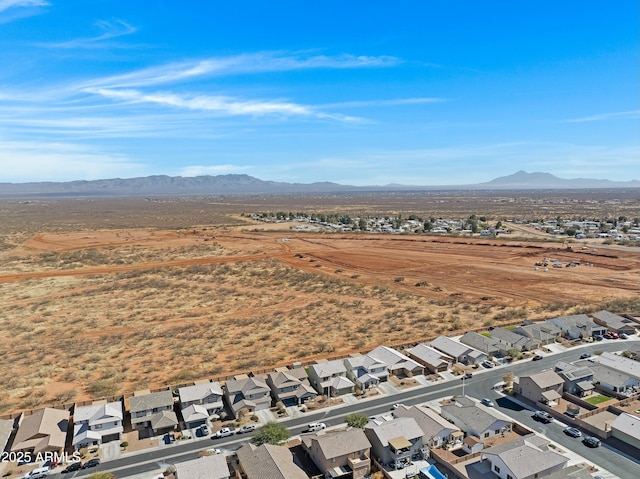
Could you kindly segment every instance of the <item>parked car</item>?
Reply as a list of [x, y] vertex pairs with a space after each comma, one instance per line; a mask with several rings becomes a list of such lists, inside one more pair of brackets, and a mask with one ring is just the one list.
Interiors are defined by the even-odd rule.
[[603, 340], [603, 336], [601, 335], [595, 335], [594, 337], [596, 341], [601, 341]]
[[619, 335], [620, 339], [629, 339], [629, 335], [626, 334], [626, 333], [622, 333]]
[[248, 433], [252, 432], [256, 430], [256, 425], [250, 424], [243, 426], [237, 430], [237, 434], [241, 434]]
[[210, 434], [210, 431], [207, 425], [205, 424], [204, 424], [199, 427], [199, 434], [202, 436], [206, 436]]
[[391, 409], [393, 410], [397, 409], [402, 406], [404, 405], [400, 403], [397, 403], [393, 405]]
[[482, 362], [482, 366], [486, 368], [493, 368], [494, 366], [494, 365], [491, 361], [485, 360], [486, 361]]
[[566, 427], [563, 432], [568, 435], [572, 437], [581, 437], [582, 435], [581, 431], [574, 427]]
[[229, 427], [223, 427], [212, 436], [214, 438], [220, 438], [227, 437], [231, 436], [235, 434], [235, 430]]
[[25, 478], [23, 479], [42, 479], [48, 476], [50, 469], [49, 467], [40, 467], [26, 473], [23, 477]]
[[532, 417], [536, 420], [546, 423], [552, 422], [552, 418], [550, 414], [544, 411], [537, 410]]
[[207, 453], [210, 455], [217, 455], [222, 454], [222, 450], [218, 448], [208, 448], [210, 449], [206, 449], [206, 453]]
[[584, 353], [580, 355], [580, 359], [586, 359], [592, 356], [588, 353]]
[[532, 358], [532, 361], [538, 361], [543, 359], [543, 356], [538, 354], [536, 355]]
[[593, 448], [599, 447], [601, 445], [601, 441], [597, 438], [592, 436], [585, 436], [582, 441], [586, 446]]
[[310, 423], [307, 427], [307, 431], [309, 432], [313, 432], [321, 430], [326, 428], [326, 424], [324, 423]]
[[91, 459], [82, 464], [81, 469], [85, 469], [98, 466], [100, 463], [100, 459], [98, 458], [94, 458], [92, 459]]
[[67, 473], [75, 471], [80, 470], [82, 465], [81, 462], [72, 462], [74, 463], [67, 464], [67, 465], [61, 472], [63, 473]]
[[473, 377], [472, 373], [468, 372], [464, 374], [463, 379], [469, 379]]
[[602, 335], [603, 338], [608, 339], [616, 339], [611, 333], [607, 332]]
[[487, 398], [482, 398], [480, 403], [488, 407], [494, 407], [494, 403], [491, 399]]

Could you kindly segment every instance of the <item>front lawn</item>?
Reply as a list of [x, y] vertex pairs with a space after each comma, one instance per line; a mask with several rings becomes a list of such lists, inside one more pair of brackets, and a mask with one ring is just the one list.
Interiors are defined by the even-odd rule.
[[597, 405], [605, 402], [613, 398], [603, 395], [599, 394], [597, 395], [593, 395], [583, 399], [587, 402], [593, 405]]

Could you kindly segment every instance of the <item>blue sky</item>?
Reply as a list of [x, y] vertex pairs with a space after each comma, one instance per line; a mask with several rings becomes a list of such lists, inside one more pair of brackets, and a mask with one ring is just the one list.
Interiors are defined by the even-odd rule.
[[637, 0], [618, 0], [613, 7], [597, 1], [425, 1], [389, 2], [214, 1], [0, 0], [0, 182], [58, 181], [124, 178], [161, 174], [180, 176], [247, 174], [266, 180], [297, 182], [331, 181], [356, 185], [410, 184], [439, 185], [483, 182], [521, 170], [549, 172], [564, 178], [640, 179], [640, 88], [639, 5]]

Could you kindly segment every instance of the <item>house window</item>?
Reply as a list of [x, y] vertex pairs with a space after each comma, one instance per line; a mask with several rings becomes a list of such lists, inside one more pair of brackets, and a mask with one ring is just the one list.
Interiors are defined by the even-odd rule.
[[490, 434], [489, 432], [488, 432], [484, 434], [484, 438], [488, 438]]
[[494, 433], [496, 434], [496, 435], [500, 433], [500, 430], [498, 429], [496, 429]]
[[507, 479], [513, 479], [513, 477], [511, 475], [507, 474]]
[[94, 430], [97, 430], [102, 429], [103, 425], [101, 424], [95, 424], [93, 427]]
[[498, 473], [500, 472], [500, 468], [496, 465], [494, 465], [494, 471]]

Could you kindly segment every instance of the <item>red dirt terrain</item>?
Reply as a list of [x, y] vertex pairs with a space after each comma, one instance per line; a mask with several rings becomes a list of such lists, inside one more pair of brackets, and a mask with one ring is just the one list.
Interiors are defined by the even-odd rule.
[[[39, 233], [0, 256], [0, 287], [4, 314], [0, 326], [7, 336], [0, 352], [12, 366], [1, 373], [0, 381], [8, 395], [3, 410], [33, 407], [43, 403], [110, 395], [143, 388], [172, 384], [244, 370], [256, 370], [300, 360], [365, 350], [376, 345], [417, 341], [511, 320], [551, 317], [603, 305], [607, 301], [639, 297], [640, 253], [630, 249], [486, 239], [388, 235], [300, 233], [229, 227], [176, 230], [135, 229], [95, 230], [73, 233]], [[565, 267], [569, 262], [580, 262], [576, 267]], [[562, 267], [551, 267], [555, 259]]]

